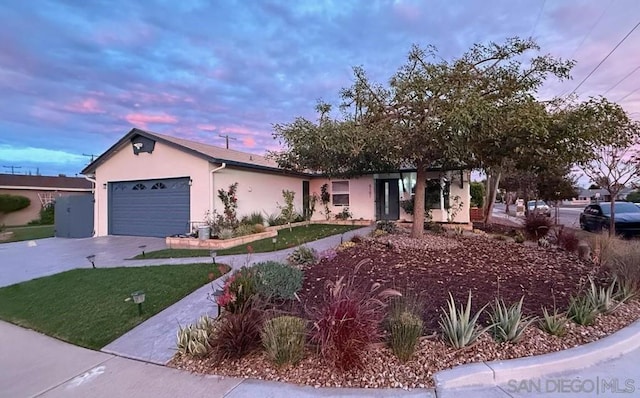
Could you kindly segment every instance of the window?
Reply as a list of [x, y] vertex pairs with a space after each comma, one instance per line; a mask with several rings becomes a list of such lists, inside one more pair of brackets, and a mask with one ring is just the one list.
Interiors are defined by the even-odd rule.
[[141, 183], [137, 183], [132, 189], [133, 190], [145, 190], [146, 188], [146, 186], [145, 185]]
[[334, 206], [349, 206], [349, 181], [332, 181], [332, 202]]
[[162, 189], [166, 189], [166, 187], [164, 183], [160, 182], [156, 183], [150, 188], [153, 190]]
[[[431, 179], [426, 181], [425, 196], [425, 210], [432, 209], [440, 209], [440, 203], [441, 187], [439, 179]], [[445, 180], [444, 183], [444, 189], [442, 190], [442, 194], [444, 201], [444, 208], [448, 209], [450, 205], [449, 199], [450, 193], [450, 182]], [[412, 197], [416, 196], [415, 195], [415, 185], [412, 189]]]

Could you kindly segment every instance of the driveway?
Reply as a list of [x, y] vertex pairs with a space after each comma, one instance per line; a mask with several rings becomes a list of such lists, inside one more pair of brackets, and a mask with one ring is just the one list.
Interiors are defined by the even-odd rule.
[[141, 253], [140, 245], [146, 245], [145, 251], [152, 251], [166, 248], [165, 240], [161, 238], [133, 237], [122, 236], [109, 236], [105, 237], [78, 239], [51, 238], [29, 241], [17, 242], [0, 244], [0, 287], [9, 285], [77, 268], [88, 268], [92, 266], [86, 257], [94, 254], [96, 267], [111, 267], [127, 265], [124, 260]]

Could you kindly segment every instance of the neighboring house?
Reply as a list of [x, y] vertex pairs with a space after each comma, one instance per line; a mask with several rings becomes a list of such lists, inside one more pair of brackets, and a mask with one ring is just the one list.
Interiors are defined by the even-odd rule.
[[[354, 219], [374, 220], [379, 219], [411, 219], [399, 208], [401, 198], [410, 198], [415, 182], [415, 170], [384, 174], [370, 174], [348, 179], [332, 179], [313, 173], [298, 173], [282, 169], [273, 161], [262, 156], [218, 147], [202, 143], [155, 133], [134, 128], [81, 172], [96, 183], [94, 223], [97, 236], [114, 235], [165, 236], [190, 232], [193, 223], [203, 221], [207, 213], [214, 210], [222, 214], [224, 207], [217, 194], [219, 189], [227, 190], [230, 185], [237, 182], [238, 216], [259, 212], [268, 215], [280, 213], [279, 205], [284, 205], [282, 190], [295, 191], [295, 209], [300, 213], [304, 212], [303, 205], [311, 194], [320, 195], [322, 185], [327, 183], [330, 196], [330, 209], [332, 218], [347, 206]], [[432, 179], [428, 193], [432, 207], [432, 220], [448, 222], [447, 203], [454, 207], [461, 205], [454, 222], [469, 223], [469, 171], [434, 171], [429, 173]], [[318, 201], [315, 206], [314, 220], [324, 219], [322, 202]]]
[[5, 215], [0, 222], [8, 226], [13, 225], [24, 225], [31, 221], [39, 218], [39, 214], [42, 207], [54, 202], [58, 197], [72, 195], [90, 195], [92, 191], [92, 183], [81, 177], [45, 176], [37, 176], [13, 174], [0, 174], [0, 194], [20, 195], [29, 198], [31, 202], [27, 208]]
[[[594, 202], [602, 201], [607, 202], [611, 201], [611, 196], [607, 190], [603, 189], [582, 189], [579, 194], [577, 199], [573, 199], [568, 203], [575, 205], [586, 205], [590, 204]], [[632, 188], [623, 188], [616, 197], [615, 201], [616, 200], [626, 200], [627, 195], [634, 191]]]

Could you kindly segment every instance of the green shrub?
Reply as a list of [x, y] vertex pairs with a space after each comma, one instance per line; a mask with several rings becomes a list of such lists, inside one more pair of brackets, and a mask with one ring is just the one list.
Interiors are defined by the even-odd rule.
[[243, 266], [241, 269], [236, 271], [228, 277], [226, 279], [223, 286], [222, 294], [216, 297], [216, 303], [226, 310], [227, 312], [236, 313], [242, 310], [245, 305], [257, 292], [257, 279], [255, 270]]
[[341, 211], [335, 215], [336, 220], [347, 220], [351, 218], [352, 218], [352, 214], [349, 209], [349, 207], [343, 207]]
[[272, 215], [267, 215], [266, 221], [269, 226], [276, 226], [283, 225], [287, 222], [278, 214], [270, 214]]
[[496, 299], [495, 303], [492, 307], [491, 321], [492, 323], [491, 329], [495, 340], [499, 342], [509, 342], [516, 343], [520, 341], [524, 330], [535, 320], [531, 318], [524, 318], [522, 312], [523, 296], [519, 302], [515, 303], [509, 307], [501, 300]]
[[614, 238], [604, 235], [596, 235], [591, 242], [594, 262], [606, 268], [610, 274], [615, 275], [618, 282], [618, 293], [623, 293], [622, 296], [628, 298], [638, 294], [640, 287], [640, 241], [634, 240], [623, 240], [619, 238]]
[[318, 256], [316, 250], [312, 248], [305, 246], [299, 246], [289, 255], [287, 259], [288, 263], [294, 266], [302, 266], [311, 265], [315, 264], [318, 260]]
[[48, 204], [41, 208], [39, 214], [39, 218], [29, 222], [28, 225], [53, 225], [55, 222], [55, 203], [52, 202]]
[[471, 317], [471, 292], [469, 292], [467, 304], [466, 306], [461, 305], [458, 310], [453, 296], [449, 293], [450, 298], [447, 303], [448, 309], [444, 309], [439, 323], [445, 339], [449, 344], [455, 348], [462, 348], [472, 343], [483, 333], [488, 330], [491, 326], [484, 328], [477, 327], [477, 322], [480, 315], [486, 306], [483, 307]]
[[233, 236], [235, 237], [239, 237], [249, 235], [255, 233], [255, 226], [252, 224], [239, 224], [235, 229], [233, 232]]
[[552, 335], [560, 337], [566, 335], [566, 327], [568, 320], [565, 315], [558, 313], [556, 307], [551, 315], [546, 308], [542, 308], [543, 316], [539, 323], [540, 328], [547, 333]]
[[212, 335], [213, 324], [208, 316], [202, 316], [196, 323], [185, 327], [179, 327], [177, 334], [177, 350], [181, 355], [198, 357], [202, 357], [208, 355], [211, 349], [210, 339]]
[[376, 228], [377, 230], [381, 230], [390, 234], [393, 234], [397, 232], [397, 227], [395, 223], [391, 221], [387, 220], [381, 220], [376, 223]]
[[414, 353], [418, 345], [419, 339], [422, 334], [423, 323], [422, 320], [418, 315], [408, 311], [406, 311], [389, 319], [389, 325], [390, 332], [389, 343], [394, 354], [403, 362], [408, 361]]
[[230, 229], [221, 229], [218, 235], [219, 239], [224, 239], [222, 240], [234, 238], [233, 237], [235, 236], [234, 230]]
[[303, 358], [306, 336], [305, 330], [306, 326], [306, 321], [302, 318], [291, 316], [280, 316], [265, 322], [261, 334], [261, 338], [262, 344], [268, 356], [276, 365], [281, 366], [287, 364], [295, 364]]
[[514, 240], [515, 242], [520, 244], [524, 243], [526, 239], [525, 238], [524, 234], [520, 231], [517, 231], [514, 236]]
[[23, 209], [29, 206], [31, 203], [30, 199], [26, 197], [18, 195], [0, 194], [0, 215], [15, 212]]
[[470, 183], [471, 206], [474, 207], [482, 208], [484, 203], [485, 187], [483, 183], [474, 181]]
[[257, 224], [264, 225], [264, 216], [259, 212], [253, 212], [248, 216], [243, 217], [247, 219], [247, 224], [251, 224], [253, 225]]
[[257, 280], [256, 289], [264, 298], [288, 299], [292, 299], [296, 297], [296, 293], [302, 288], [303, 272], [286, 264], [271, 261], [256, 264], [253, 268], [256, 272]]
[[597, 305], [585, 295], [580, 295], [571, 297], [567, 315], [571, 320], [580, 325], [585, 325], [583, 326], [591, 325], [595, 320], [599, 312]]

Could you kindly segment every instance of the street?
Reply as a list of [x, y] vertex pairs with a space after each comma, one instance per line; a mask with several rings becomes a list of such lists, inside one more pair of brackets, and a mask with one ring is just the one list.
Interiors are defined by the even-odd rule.
[[[579, 216], [585, 207], [581, 206], [564, 206], [558, 208], [559, 214], [558, 223], [566, 226], [575, 228], [579, 228]], [[493, 214], [496, 216], [501, 216], [505, 215], [505, 205], [500, 203], [496, 203], [493, 210]], [[510, 210], [509, 214], [510, 218], [515, 218], [515, 205], [510, 205]], [[554, 218], [556, 213], [556, 208], [551, 206], [551, 217]]]

